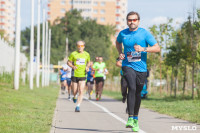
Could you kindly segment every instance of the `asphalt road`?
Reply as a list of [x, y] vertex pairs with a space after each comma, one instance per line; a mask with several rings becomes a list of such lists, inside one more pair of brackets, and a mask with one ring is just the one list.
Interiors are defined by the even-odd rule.
[[[127, 105], [119, 101], [115, 100], [108, 97], [103, 96], [101, 101], [96, 101], [94, 95], [92, 100], [88, 100], [86, 95], [80, 107], [80, 112], [75, 112], [76, 104], [71, 101], [67, 100], [67, 94], [64, 95], [60, 94], [58, 98], [51, 129], [50, 133], [125, 133], [132, 132], [130, 128], [125, 128], [125, 126], [128, 116], [125, 111]], [[139, 123], [140, 129], [139, 133], [200, 133], [200, 125], [186, 121], [174, 118], [170, 116], [164, 115], [147, 109], [141, 108], [139, 114]]]

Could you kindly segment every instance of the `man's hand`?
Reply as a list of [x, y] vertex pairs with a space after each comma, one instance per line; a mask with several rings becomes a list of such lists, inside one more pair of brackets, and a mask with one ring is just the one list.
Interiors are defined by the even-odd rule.
[[144, 51], [144, 48], [139, 45], [135, 44], [134, 47], [134, 48], [136, 52], [140, 52]]
[[123, 60], [125, 59], [125, 55], [122, 53], [120, 53], [119, 56], [120, 59]]
[[73, 66], [72, 69], [76, 70], [78, 68], [75, 66]]
[[89, 70], [89, 67], [86, 67], [86, 72], [90, 71]]

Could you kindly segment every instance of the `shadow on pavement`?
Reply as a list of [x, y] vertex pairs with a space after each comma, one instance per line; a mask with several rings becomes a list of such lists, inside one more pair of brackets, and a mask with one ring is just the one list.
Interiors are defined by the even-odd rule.
[[83, 131], [88, 132], [102, 132], [115, 133], [122, 133], [131, 132], [133, 131], [119, 130], [106, 130], [94, 129], [90, 129], [76, 128], [68, 128], [58, 127], [54, 127], [57, 129], [71, 130]]

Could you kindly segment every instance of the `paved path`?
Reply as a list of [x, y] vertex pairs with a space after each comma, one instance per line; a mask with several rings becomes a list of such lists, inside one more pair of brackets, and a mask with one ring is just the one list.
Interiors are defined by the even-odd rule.
[[[126, 105], [121, 102], [107, 97], [103, 97], [101, 101], [89, 100], [85, 97], [80, 107], [81, 113], [75, 112], [75, 108], [76, 104], [71, 101], [67, 100], [67, 95], [59, 95], [52, 124], [51, 133], [125, 133], [132, 132], [130, 128], [125, 128], [126, 121], [128, 116], [125, 112]], [[200, 133], [200, 126], [190, 122], [178, 119], [165, 115], [157, 113], [153, 111], [147, 109], [141, 108], [139, 115], [139, 121], [140, 129], [139, 133]], [[94, 95], [92, 98], [94, 99]]]

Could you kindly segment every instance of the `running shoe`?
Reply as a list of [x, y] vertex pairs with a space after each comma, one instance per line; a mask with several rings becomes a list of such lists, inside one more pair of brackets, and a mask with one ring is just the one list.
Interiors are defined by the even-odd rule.
[[132, 132], [133, 131], [134, 132], [138, 132], [139, 130], [138, 120], [136, 119], [132, 120], [134, 121], [133, 124]]
[[129, 118], [126, 125], [126, 128], [133, 128], [133, 121], [134, 123], [133, 118]]
[[68, 100], [71, 101], [71, 97], [69, 95]]
[[91, 96], [89, 96], [89, 100], [91, 100]]
[[80, 112], [80, 109], [78, 105], [75, 109], [75, 112]]
[[91, 90], [90, 95], [94, 94], [93, 93], [93, 90]]
[[77, 102], [77, 98], [73, 97], [73, 102], [76, 103]]
[[96, 101], [99, 101], [99, 98], [97, 96]]

